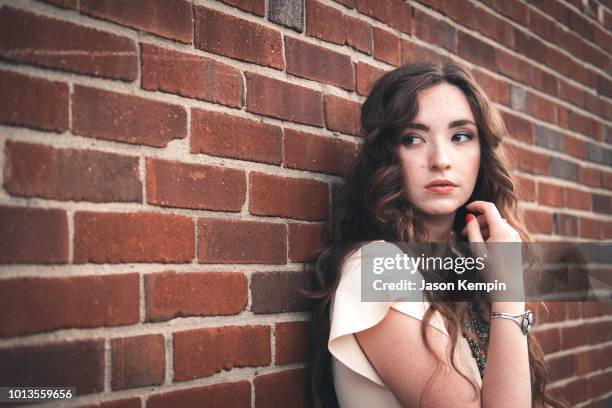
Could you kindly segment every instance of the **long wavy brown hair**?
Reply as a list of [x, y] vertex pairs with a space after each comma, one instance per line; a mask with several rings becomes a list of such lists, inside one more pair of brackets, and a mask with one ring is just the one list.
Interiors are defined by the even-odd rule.
[[[376, 240], [392, 242], [428, 242], [428, 234], [417, 209], [406, 200], [397, 148], [401, 134], [418, 113], [418, 92], [444, 82], [456, 86], [463, 91], [473, 112], [480, 136], [481, 164], [473, 194], [468, 201], [481, 200], [493, 202], [501, 214], [519, 233], [524, 243], [532, 240], [517, 208], [518, 197], [502, 143], [508, 132], [499, 113], [492, 105], [469, 71], [456, 64], [448, 62], [435, 63], [423, 62], [403, 66], [382, 75], [374, 84], [362, 107], [360, 119], [363, 143], [355, 159], [345, 173], [344, 181], [334, 196], [332, 212], [326, 241], [312, 256], [316, 260], [313, 271], [305, 267], [306, 288], [301, 292], [313, 302], [311, 325], [311, 347], [308, 386], [313, 406], [317, 408], [338, 407], [334, 386], [328, 342], [330, 331], [330, 306], [339, 283], [341, 268], [348, 257], [365, 242]], [[462, 327], [461, 323], [467, 315], [467, 302], [452, 302], [429, 297], [430, 305], [422, 320], [421, 334], [427, 348], [440, 364], [440, 358], [433, 352], [425, 328], [435, 311], [439, 311], [446, 321], [451, 342], [449, 356], [453, 355]], [[547, 375], [542, 348], [530, 332], [528, 342], [533, 406], [567, 407], [566, 401], [557, 400], [547, 388]], [[460, 232], [465, 226], [466, 209], [462, 207], [457, 210], [452, 228], [459, 241], [468, 241]], [[450, 358], [453, 368], [472, 385], [476, 397], [479, 388], [455, 366], [454, 359]], [[485, 312], [490, 310], [490, 301], [486, 299], [475, 300]], [[536, 253], [527, 247], [525, 258], [536, 258]], [[538, 264], [534, 259], [527, 259], [527, 264]], [[547, 312], [546, 304], [538, 301]]]

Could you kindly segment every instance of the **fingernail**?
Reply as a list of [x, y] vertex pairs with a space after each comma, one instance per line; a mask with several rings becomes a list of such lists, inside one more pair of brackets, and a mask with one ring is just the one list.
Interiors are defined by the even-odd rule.
[[466, 217], [466, 222], [468, 222], [468, 223], [474, 219], [474, 216], [471, 214], [467, 214]]

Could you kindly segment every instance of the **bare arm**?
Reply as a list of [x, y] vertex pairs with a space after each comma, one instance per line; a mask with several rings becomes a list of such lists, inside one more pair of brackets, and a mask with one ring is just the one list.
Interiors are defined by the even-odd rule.
[[[445, 350], [450, 344], [450, 338], [432, 326], [428, 326], [428, 334], [432, 348], [445, 363], [432, 380], [422, 400], [424, 406], [447, 407], [531, 407], [531, 393], [527, 343], [526, 338], [516, 324], [506, 319], [492, 319], [488, 353], [489, 357], [480, 393], [474, 394], [472, 386], [451, 367]], [[435, 359], [427, 350], [420, 331], [421, 321], [391, 308], [384, 319], [375, 326], [355, 334], [358, 343], [384, 382], [404, 407], [418, 407], [421, 395], [425, 390], [426, 383], [436, 369]], [[505, 303], [492, 305], [494, 311], [502, 311], [515, 314], [524, 310], [524, 303]], [[457, 364], [460, 371], [466, 375], [469, 369], [464, 365]]]

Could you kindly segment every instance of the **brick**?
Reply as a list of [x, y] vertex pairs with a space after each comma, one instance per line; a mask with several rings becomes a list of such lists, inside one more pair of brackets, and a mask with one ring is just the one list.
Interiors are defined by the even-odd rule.
[[368, 55], [372, 55], [372, 50], [373, 38], [372, 27], [367, 23], [361, 20], [347, 16], [346, 16], [344, 21], [346, 28], [346, 44], [356, 50], [364, 53]]
[[396, 29], [401, 31], [406, 34], [412, 34], [412, 7], [408, 4], [401, 0], [393, 0], [382, 2], [375, 0], [354, 0], [355, 8], [361, 13], [383, 22]]
[[142, 405], [140, 397], [132, 397], [134, 398], [114, 399], [116, 400], [102, 402], [99, 404], [94, 404], [82, 405], [78, 408], [141, 408]]
[[584, 324], [582, 325], [561, 328], [561, 347], [563, 350], [567, 350], [588, 344], [588, 340], [585, 335], [586, 330], [587, 332], [588, 324]]
[[519, 176], [515, 176], [517, 183], [515, 186], [519, 196], [519, 199], [523, 201], [535, 201], [536, 197], [536, 185], [535, 181], [527, 177]]
[[554, 357], [544, 361], [547, 368], [549, 375], [549, 381], [553, 382], [565, 378], [569, 378], [573, 376], [575, 371], [576, 366], [575, 355], [571, 354], [557, 357]]
[[[603, 396], [608, 392], [609, 388], [609, 384], [612, 383], [612, 375], [609, 371], [607, 372], [597, 373], [590, 377], [587, 383], [587, 393], [588, 397], [592, 399], [597, 398]], [[601, 400], [594, 404], [601, 403], [606, 403]], [[593, 407], [598, 405], [589, 405], [589, 407]], [[605, 365], [604, 368], [608, 368]], [[601, 353], [603, 354], [603, 350]]]
[[579, 183], [589, 186], [594, 187], [598, 187], [602, 185], [602, 172], [596, 168], [580, 166], [579, 169]]
[[510, 105], [510, 98], [509, 83], [504, 81], [499, 80], [490, 75], [487, 74], [482, 71], [474, 71], [473, 73], [476, 80], [478, 84], [479, 84], [484, 88], [485, 92], [490, 99], [505, 105]]
[[139, 281], [138, 274], [47, 278], [19, 278], [0, 281], [0, 288], [2, 309], [0, 311], [3, 323], [0, 329], [0, 336], [7, 337], [70, 328], [84, 328], [118, 326], [137, 323], [139, 319]]
[[185, 43], [191, 43], [193, 39], [192, 27], [193, 19], [191, 3], [181, 0], [150, 0], [138, 2], [127, 2], [120, 0], [81, 0], [80, 5], [80, 11], [85, 14], [158, 35], [167, 38]]
[[226, 407], [239, 408], [251, 408], [251, 384], [247, 381], [236, 381], [238, 382], [223, 383], [184, 389], [151, 395], [147, 400], [146, 408], [159, 408], [180, 406], [186, 408], [193, 408], [201, 406], [203, 401], [206, 401], [207, 406], [211, 408], [222, 408]]
[[564, 136], [565, 142], [565, 152], [571, 156], [577, 158], [582, 159], [586, 159], [587, 155], [587, 145], [585, 141], [576, 138], [571, 136]]
[[222, 316], [239, 314], [247, 305], [247, 277], [241, 272], [217, 272], [177, 273], [173, 271], [168, 272], [149, 274], [145, 276], [145, 292], [147, 321], [163, 321], [170, 320], [176, 317], [201, 316]]
[[306, 0], [306, 34], [310, 36], [341, 45], [345, 44], [348, 31], [346, 25], [346, 18], [344, 13], [338, 9], [324, 5], [316, 0]]
[[228, 4], [249, 13], [257, 15], [262, 17], [265, 16], [265, 0], [221, 0], [223, 3]]
[[265, 123], [223, 113], [196, 109], [192, 109], [191, 124], [191, 152], [244, 160], [248, 160], [273, 164], [280, 164], [282, 160], [282, 131], [280, 127]]
[[537, 331], [534, 334], [538, 342], [541, 346], [545, 354], [553, 353], [560, 350], [560, 341], [561, 341], [559, 329], [555, 328], [550, 329]]
[[512, 145], [507, 145], [513, 165], [519, 169], [519, 170], [538, 175], [548, 175], [549, 171], [549, 164], [550, 160], [549, 156], [544, 155]]
[[587, 390], [587, 385], [588, 381], [584, 378], [580, 378], [571, 382], [567, 382], [562, 386], [557, 386], [552, 388], [553, 392], [557, 393], [563, 398], [567, 401], [568, 406], [577, 406], [580, 402], [584, 402], [586, 400]]
[[570, 102], [579, 107], [585, 106], [586, 100], [586, 92], [583, 90], [573, 85], [562, 80], [559, 80], [559, 92], [558, 94], [560, 98]]
[[134, 42], [128, 38], [72, 23], [55, 19], [4, 6], [0, 11], [0, 56], [10, 60], [87, 75], [129, 81], [136, 79], [137, 73], [137, 52]]
[[600, 239], [604, 238], [605, 234], [605, 225], [599, 220], [584, 217], [580, 217], [580, 236], [585, 238]]
[[528, 8], [526, 4], [518, 0], [513, 0], [511, 1], [499, 1], [495, 2], [495, 9], [499, 11], [503, 15], [511, 19], [524, 26], [526, 26], [528, 22]]
[[594, 212], [599, 213], [605, 214], [609, 215], [612, 214], [612, 203], [611, 196], [599, 194], [592, 194], [592, 208]]
[[600, 321], [592, 323], [587, 326], [587, 336], [589, 344], [595, 344], [607, 342], [609, 341], [610, 330], [612, 329], [612, 322], [608, 321]]
[[573, 111], [570, 111], [569, 116], [569, 125], [570, 129], [574, 130], [582, 134], [595, 140], [602, 140], [601, 123], [596, 120], [583, 115], [577, 113]]
[[315, 221], [323, 220], [327, 217], [329, 208], [329, 196], [327, 183], [311, 179], [280, 177], [258, 172], [251, 172], [249, 178], [249, 213], [257, 215], [277, 216]]
[[499, 48], [494, 49], [495, 57], [495, 63], [498, 72], [513, 79], [525, 84], [529, 83], [529, 66], [526, 62], [507, 52]]
[[181, 381], [210, 376], [222, 370], [230, 370], [235, 367], [254, 367], [271, 365], [271, 326], [258, 325], [256, 326], [234, 326], [214, 327], [176, 332], [173, 336], [174, 366], [174, 381]]
[[142, 88], [155, 91], [157, 90], [237, 108], [241, 107], [243, 96], [243, 84], [241, 74], [239, 70], [228, 65], [211, 59], [167, 49], [150, 44], [141, 44], [142, 78]]
[[356, 81], [356, 92], [360, 95], [364, 96], [369, 94], [372, 84], [381, 76], [385, 73], [385, 71], [360, 61], [355, 63]]
[[195, 32], [194, 36], [196, 48], [235, 59], [273, 68], [283, 70], [285, 66], [283, 59], [281, 36], [279, 32], [259, 24], [245, 20], [211, 9], [199, 6], [194, 7]]
[[280, 322], [276, 324], [275, 331], [276, 347], [275, 364], [290, 364], [308, 361], [309, 349], [309, 322]]
[[554, 214], [555, 232], [556, 234], [566, 236], [578, 236], [578, 221], [577, 217], [571, 215], [561, 214]]
[[76, 388], [75, 395], [84, 395], [104, 391], [104, 339], [94, 339], [94, 340], [68, 341], [32, 346], [22, 346], [0, 349], [0, 358], [3, 368], [0, 372], [0, 384], [7, 385], [17, 385], [21, 387], [64, 387], [68, 384]]
[[417, 44], [411, 41], [402, 39], [401, 42], [401, 58], [402, 64], [407, 64], [415, 62], [428, 61], [436, 63], [441, 62], [448, 62], [450, 61], [449, 57], [442, 55], [431, 49]]
[[383, 61], [395, 66], [399, 66], [401, 59], [400, 38], [396, 35], [386, 30], [381, 29], [377, 27], [373, 27], [374, 51], [374, 58], [378, 60]]
[[495, 49], [490, 45], [473, 36], [467, 34], [460, 30], [457, 34], [457, 48], [459, 55], [472, 62], [488, 69], [495, 70]]
[[591, 143], [587, 143], [587, 156], [588, 160], [593, 162], [598, 163], [609, 166], [612, 165], [612, 149], [607, 149], [598, 145]]
[[514, 27], [514, 50], [521, 55], [530, 59], [541, 63], [545, 63], [547, 46], [537, 37], [526, 33]]
[[138, 262], [155, 263], [182, 263], [191, 262], [194, 256], [195, 249], [194, 234], [194, 226], [190, 217], [170, 214], [161, 214], [145, 212], [119, 213], [110, 213], [77, 211], [74, 218], [75, 238], [74, 259], [75, 263], [134, 263]]
[[612, 190], [612, 173], [608, 172], [605, 172], [602, 176], [603, 180], [602, 181], [602, 185], [605, 189], [610, 190]]
[[308, 392], [306, 388], [308, 371], [303, 368], [290, 370], [257, 376], [254, 381], [255, 391], [255, 399], [258, 408], [270, 408], [284, 406], [289, 406], [297, 408], [306, 408], [311, 406]]
[[416, 37], [430, 44], [442, 47], [452, 52], [456, 52], [456, 32], [455, 28], [445, 22], [419, 10], [420, 9], [414, 9], [414, 28]]
[[60, 133], [68, 129], [69, 105], [69, 92], [67, 84], [27, 76], [7, 71], [0, 71], [0, 87], [3, 91], [0, 97], [0, 122], [14, 126], [23, 126]]
[[564, 195], [565, 191], [563, 187], [557, 185], [541, 182], [537, 182], [537, 199], [538, 203], [550, 206], [563, 207], [564, 203]]
[[525, 102], [525, 112], [538, 118], [544, 121], [551, 123], [556, 123], [558, 119], [558, 109], [557, 105], [553, 102], [547, 99], [541, 97], [530, 92], [527, 92]]
[[290, 129], [285, 129], [284, 142], [284, 166], [287, 167], [342, 176], [352, 161], [356, 156], [359, 146], [355, 143], [334, 138], [318, 136], [297, 131]]
[[502, 19], [496, 14], [491, 12], [487, 9], [478, 7], [472, 5], [450, 2], [450, 4], [453, 4], [455, 9], [460, 9], [456, 12], [457, 16], [456, 20], [461, 24], [476, 30], [486, 36], [507, 47], [512, 48], [514, 44], [514, 30], [512, 25]]
[[303, 272], [293, 272], [282, 271], [278, 272], [257, 272], [252, 275], [251, 280], [251, 311], [255, 314], [282, 313], [310, 310], [312, 305], [311, 301], [300, 293], [300, 289], [304, 289], [305, 281]]
[[165, 376], [165, 340], [163, 334], [149, 334], [137, 336], [117, 338], [112, 339], [111, 343], [112, 351], [112, 390], [118, 390], [153, 385], [159, 385], [163, 384]]
[[314, 251], [322, 247], [327, 237], [327, 232], [324, 224], [288, 223], [288, 237], [289, 247], [288, 256], [290, 262], [307, 262], [314, 261]]
[[12, 195], [31, 197], [38, 197], [63, 200], [102, 202], [142, 202], [142, 184], [139, 178], [138, 158], [90, 150], [64, 149], [55, 149], [49, 146], [18, 142], [7, 140], [5, 145], [4, 188]]
[[244, 171], [235, 169], [204, 165], [173, 162], [151, 158], [147, 158], [146, 162], [147, 180], [147, 203], [170, 207], [240, 212], [246, 198], [246, 175]]
[[284, 120], [321, 127], [323, 127], [323, 105], [321, 92], [290, 83], [266, 77], [250, 72], [246, 72], [247, 92], [247, 101], [246, 105], [247, 111]]
[[590, 210], [591, 206], [591, 195], [589, 192], [572, 188], [566, 187], [565, 190], [565, 201], [566, 207], [585, 210]]
[[553, 230], [553, 221], [552, 214], [546, 212], [535, 210], [525, 210], [525, 222], [529, 231], [533, 233], [546, 234], [551, 234]]
[[66, 263], [68, 259], [68, 219], [65, 211], [58, 209], [48, 209], [4, 206], [0, 206], [0, 263]]
[[564, 146], [565, 138], [563, 134], [555, 130], [539, 125], [535, 125], [535, 144], [543, 147], [550, 150], [564, 151]]
[[280, 24], [293, 29], [298, 32], [302, 32], [304, 27], [304, 0], [269, 0], [268, 11], [268, 17], [270, 21]]
[[242, 263], [265, 264], [284, 264], [288, 261], [286, 257], [287, 249], [287, 230], [283, 224], [262, 222], [235, 220], [226, 220], [206, 218], [198, 220], [198, 259], [200, 263]]
[[157, 147], [164, 147], [174, 139], [180, 139], [186, 137], [186, 113], [183, 107], [130, 95], [117, 93], [98, 89], [82, 87], [78, 85], [74, 87], [72, 107], [73, 132], [78, 135], [132, 144], [140, 144]]
[[296, 76], [336, 86], [351, 91], [355, 89], [355, 78], [350, 56], [343, 54], [299, 40], [289, 37], [285, 37], [285, 51], [287, 62], [287, 72]]
[[354, 7], [354, 0], [334, 0], [335, 2], [344, 6], [349, 9], [353, 9]]
[[512, 139], [523, 142], [529, 144], [534, 144], [534, 126], [531, 122], [520, 117], [507, 112], [500, 112], [509, 133], [509, 135]]
[[592, 42], [593, 36], [593, 28], [591, 23], [585, 18], [574, 11], [570, 9], [568, 13], [569, 20], [568, 21], [570, 29], [578, 34], [582, 37]]
[[324, 100], [324, 107], [326, 127], [331, 130], [353, 135], [357, 136], [361, 136], [361, 122], [360, 124], [361, 107], [360, 103], [345, 99], [332, 95], [325, 95]]
[[578, 169], [577, 164], [557, 157], [550, 157], [550, 176], [560, 178], [573, 181], [577, 181], [578, 173]]

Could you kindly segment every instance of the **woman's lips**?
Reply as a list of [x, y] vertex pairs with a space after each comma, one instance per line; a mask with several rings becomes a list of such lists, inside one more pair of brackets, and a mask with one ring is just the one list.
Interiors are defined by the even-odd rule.
[[434, 185], [427, 187], [428, 192], [429, 191], [438, 194], [451, 194], [457, 186], [447, 185]]

